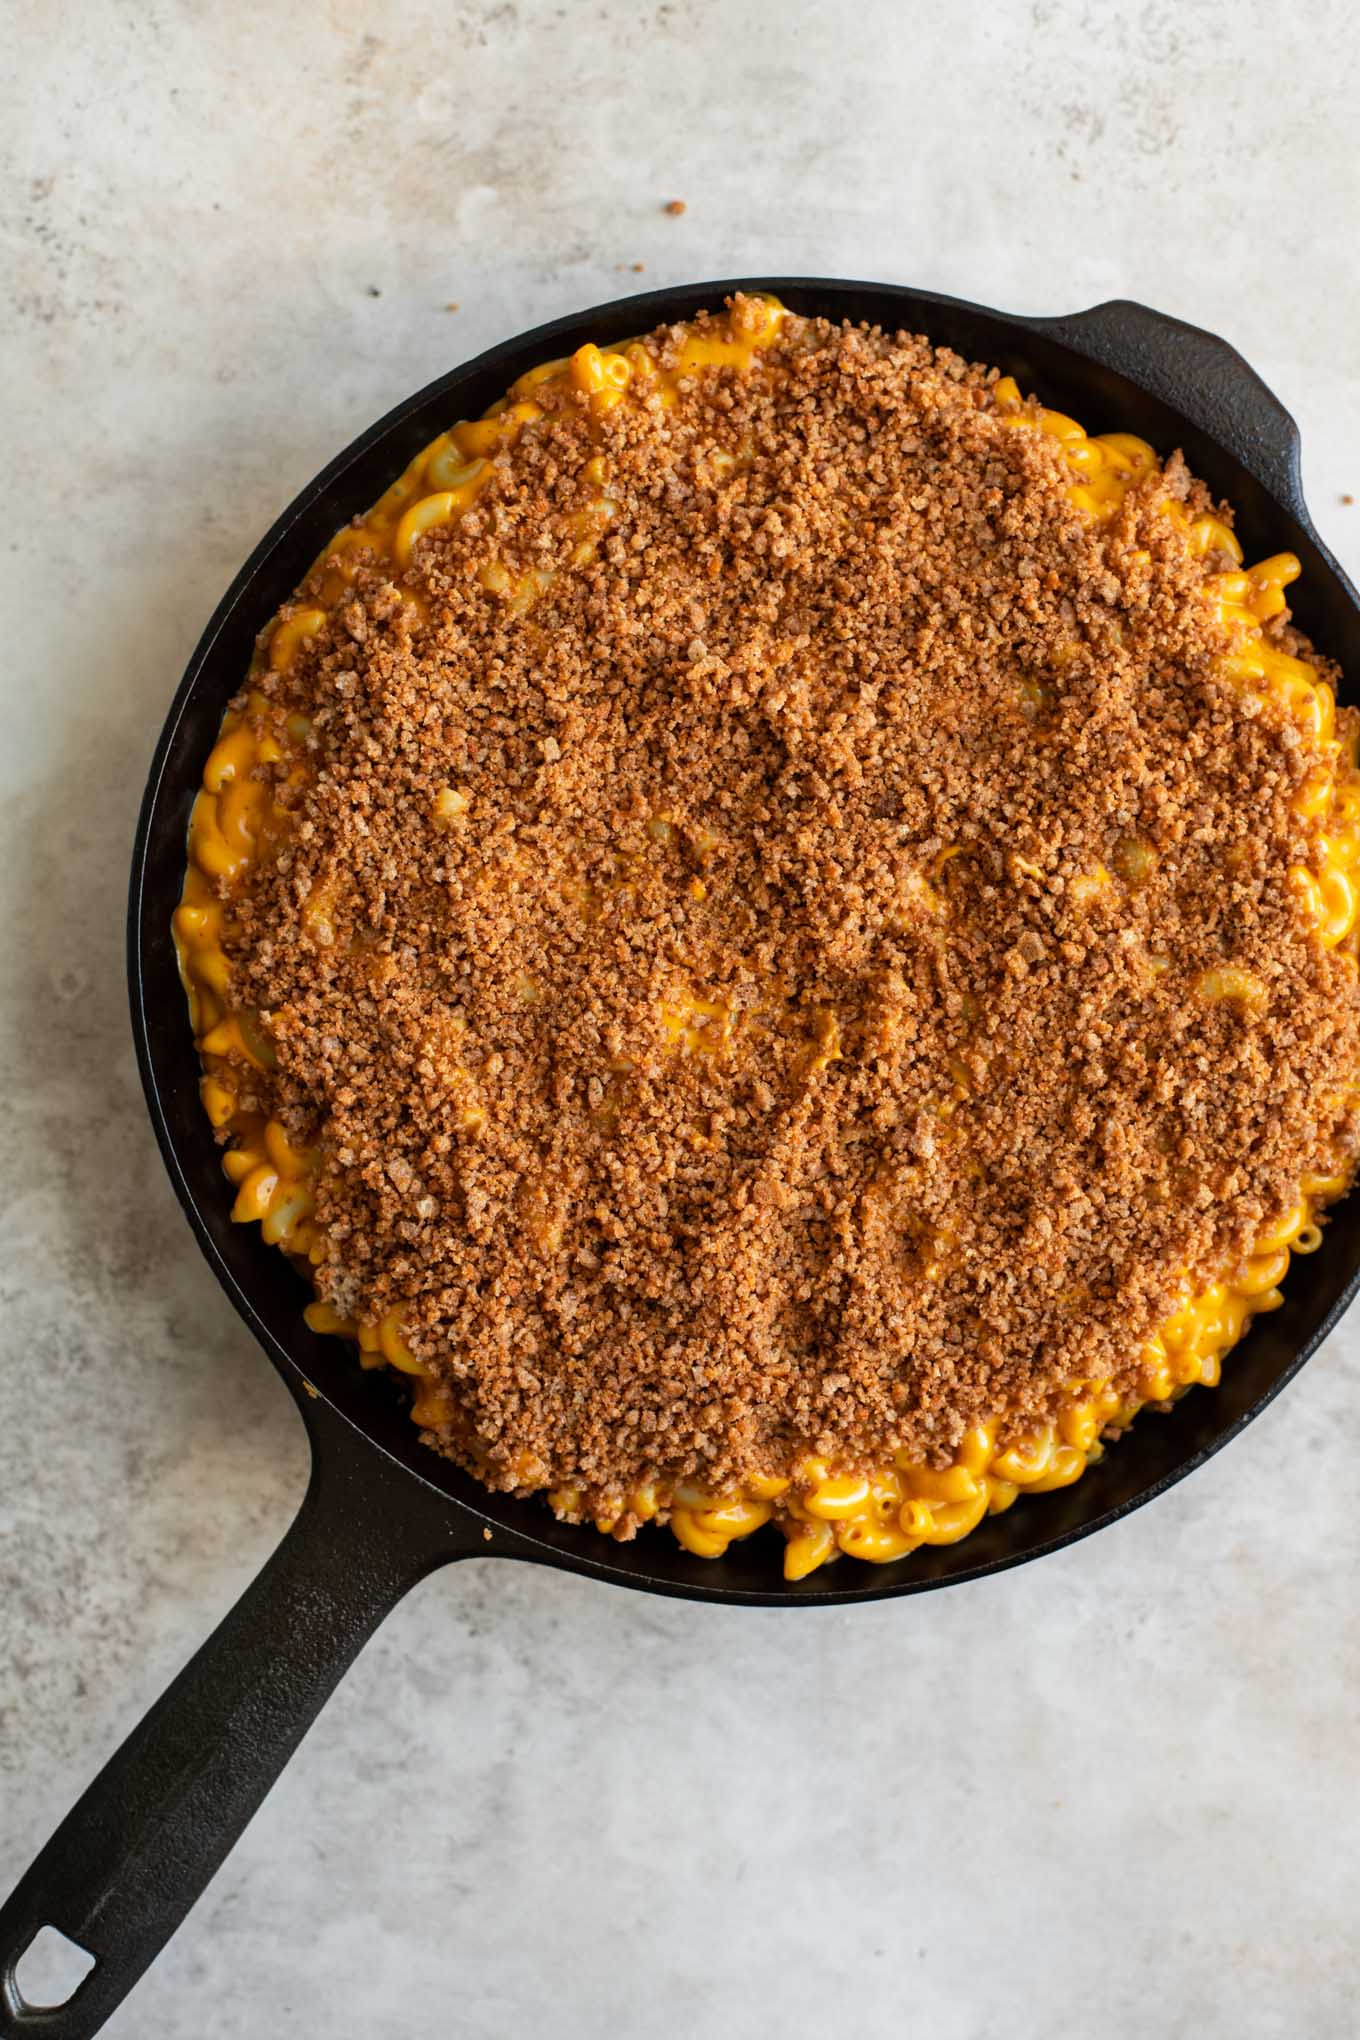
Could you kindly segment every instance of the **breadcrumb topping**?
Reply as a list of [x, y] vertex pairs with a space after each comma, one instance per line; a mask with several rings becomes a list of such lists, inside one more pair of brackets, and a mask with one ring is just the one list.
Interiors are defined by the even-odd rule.
[[[845, 1469], [880, 1465], [898, 1448], [943, 1464], [969, 1423], [998, 1410], [1042, 1420], [1073, 1381], [1133, 1384], [1145, 1338], [1295, 1195], [1301, 1175], [1355, 1149], [1356, 967], [1308, 930], [1286, 875], [1317, 856], [1317, 828], [1295, 806], [1323, 743], [1215, 673], [1226, 639], [1201, 591], [1206, 569], [1156, 499], [1209, 500], [1176, 458], [1100, 526], [1074, 508], [1059, 446], [1004, 426], [988, 390], [995, 374], [904, 334], [793, 319], [750, 370], [710, 370], [601, 419], [558, 389], [464, 516], [421, 537], [405, 574], [375, 559], [286, 673], [252, 681], [310, 716], [308, 782], [275, 792], [297, 815], [288, 844], [232, 888], [227, 953], [278, 1054], [253, 1101], [318, 1150], [319, 1289], [347, 1318], [399, 1313], [411, 1351], [456, 1394], [460, 1418], [431, 1440], [499, 1487], [573, 1484], [603, 1504], [650, 1478], [696, 1477], [717, 1491], [812, 1452]], [[676, 332], [647, 341], [658, 361], [675, 360]]]

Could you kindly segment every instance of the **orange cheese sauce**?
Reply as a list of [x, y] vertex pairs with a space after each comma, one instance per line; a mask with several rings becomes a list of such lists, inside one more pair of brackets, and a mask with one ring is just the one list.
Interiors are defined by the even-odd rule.
[[[687, 1551], [709, 1558], [773, 1520], [785, 1536], [784, 1576], [797, 1581], [840, 1554], [878, 1563], [897, 1561], [924, 1545], [952, 1544], [1021, 1496], [1071, 1485], [1145, 1405], [1164, 1406], [1193, 1385], [1217, 1383], [1224, 1358], [1256, 1314], [1277, 1308], [1291, 1256], [1319, 1246], [1318, 1212], [1347, 1189], [1346, 1174], [1305, 1177], [1294, 1204], [1207, 1285], [1193, 1288], [1142, 1351], [1137, 1393], [1123, 1401], [1105, 1381], [1073, 1382], [1055, 1420], [1039, 1429], [1017, 1429], [1002, 1410], [964, 1435], [953, 1465], [940, 1471], [899, 1455], [869, 1470], [834, 1467], [812, 1457], [736, 1492], [712, 1493], [693, 1483], [640, 1486], [594, 1520], [602, 1532], [663, 1516]], [[313, 1214], [314, 1155], [240, 1102], [252, 1071], [268, 1068], [273, 1048], [250, 1012], [235, 1003], [223, 937], [236, 881], [286, 839], [292, 818], [256, 767], [285, 765], [287, 786], [307, 781], [307, 717], [282, 710], [256, 688], [225, 718], [191, 815], [187, 879], [172, 925], [203, 1069], [201, 1096], [212, 1127], [231, 1137], [222, 1164], [235, 1193], [232, 1219], [255, 1224], [305, 1272], [325, 1255]], [[458, 422], [421, 452], [361, 521], [338, 533], [321, 555], [318, 606], [296, 607], [262, 633], [255, 668], [283, 672], [347, 594], [358, 555], [368, 552], [404, 571], [424, 534], [466, 513], [490, 477], [490, 458], [541, 424], [545, 386], [568, 383], [599, 417], [645, 390], [672, 405], [680, 378], [722, 365], [743, 371], [777, 339], [785, 314], [775, 301], [757, 301], [738, 318], [686, 334], [673, 370], [636, 342], [578, 352], [526, 374], [482, 420]], [[1283, 652], [1265, 634], [1300, 566], [1289, 553], [1246, 567], [1232, 530], [1210, 515], [1194, 516], [1168, 495], [1160, 505], [1199, 555], [1226, 555], [1232, 566], [1205, 579], [1204, 591], [1230, 636], [1219, 670], [1231, 685], [1273, 702], [1323, 747], [1326, 760], [1298, 797], [1301, 817], [1321, 822], [1319, 868], [1290, 872], [1299, 912], [1324, 946], [1355, 952], [1360, 893], [1360, 778], [1352, 745], [1338, 737], [1333, 692], [1312, 666]], [[991, 393], [1007, 427], [1055, 437], [1071, 471], [1071, 500], [1093, 520], [1110, 519], [1128, 491], [1161, 473], [1153, 448], [1126, 433], [1089, 437], [1076, 421], [1023, 400], [1013, 380], [1002, 377]], [[305, 1311], [311, 1329], [356, 1339], [364, 1366], [393, 1368], [410, 1379], [414, 1422], [435, 1429], [456, 1414], [448, 1389], [427, 1374], [404, 1342], [398, 1313], [375, 1323], [348, 1323], [320, 1300]], [[733, 1018], [720, 1003], [691, 993], [658, 1013], [665, 1041], [676, 1054], [722, 1054]], [[582, 517], [574, 564], [586, 564], [610, 521], [607, 471], [602, 458], [586, 472], [599, 493]], [[1205, 971], [1193, 994], [1252, 1005], [1263, 993], [1248, 972]], [[540, 572], [521, 575], [484, 567], [485, 584], [527, 609], [547, 585]], [[840, 1055], [835, 1014], [823, 1014], [807, 1053], [827, 1063]], [[563, 1487], [548, 1496], [559, 1515], [580, 1519], [582, 1495]], [[1135, 881], [1147, 846], [1123, 845], [1121, 877]], [[313, 894], [302, 910], [324, 931], [326, 899]], [[1115, 881], [1102, 865], [1081, 882], [1097, 893]]]

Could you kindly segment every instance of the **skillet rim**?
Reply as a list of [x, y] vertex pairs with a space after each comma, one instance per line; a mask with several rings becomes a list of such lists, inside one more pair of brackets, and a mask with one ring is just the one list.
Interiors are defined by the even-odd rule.
[[[1151, 1425], [1119, 1442], [1120, 1498], [1087, 1511], [1107, 1459], [1067, 1491], [1021, 1501], [1004, 1519], [985, 1524], [955, 1546], [928, 1548], [886, 1567], [843, 1558], [828, 1584], [826, 1568], [795, 1584], [778, 1577], [765, 1533], [720, 1561], [696, 1560], [663, 1532], [622, 1547], [589, 1526], [560, 1525], [540, 1502], [496, 1495], [421, 1445], [403, 1411], [406, 1435], [379, 1436], [381, 1403], [373, 1376], [362, 1376], [362, 1407], [349, 1375], [334, 1365], [339, 1342], [319, 1339], [298, 1322], [290, 1339], [275, 1329], [259, 1302], [288, 1264], [272, 1269], [252, 1236], [248, 1280], [229, 1264], [219, 1240], [226, 1199], [209, 1205], [192, 1182], [184, 1151], [204, 1135], [210, 1156], [217, 1154], [194, 1093], [197, 1121], [177, 1130], [167, 1067], [174, 1032], [193, 1050], [182, 1005], [177, 1029], [163, 1024], [151, 985], [169, 947], [165, 881], [176, 899], [184, 858], [182, 825], [176, 862], [169, 859], [166, 812], [187, 813], [203, 759], [191, 773], [172, 755], [190, 709], [212, 695], [218, 718], [245, 665], [228, 667], [225, 693], [216, 669], [224, 636], [249, 608], [257, 584], [287, 544], [379, 450], [425, 430], [427, 412], [472, 383], [499, 375], [503, 388], [528, 362], [505, 369], [518, 355], [544, 359], [567, 342], [650, 330], [741, 289], [773, 291], [796, 309], [808, 300], [828, 309], [871, 300], [886, 325], [961, 315], [1011, 337], [1010, 356], [1027, 339], [1064, 356], [1078, 382], [1113, 376], [1242, 471], [1276, 518], [1293, 527], [1341, 600], [1360, 618], [1360, 600], [1314, 530], [1301, 492], [1297, 428], [1272, 394], [1229, 344], [1184, 322], [1125, 300], [1050, 318], [1009, 314], [963, 299], [889, 284], [832, 278], [745, 278], [667, 286], [570, 313], [501, 340], [403, 399], [352, 440], [296, 495], [252, 550], [210, 617], [171, 701], [155, 747], [136, 829], [129, 894], [127, 956], [134, 1046], [149, 1114], [163, 1162], [200, 1248], [229, 1299], [295, 1397], [318, 1455], [327, 1448], [319, 1404], [412, 1479], [412, 1519], [428, 1516], [433, 1502], [463, 1536], [459, 1551], [519, 1557], [637, 1589], [720, 1604], [834, 1606], [897, 1598], [981, 1579], [1063, 1549], [1130, 1515], [1208, 1462], [1264, 1411], [1331, 1333], [1360, 1288], [1360, 1219], [1348, 1244], [1349, 1272], [1315, 1322], [1285, 1352], [1261, 1389], [1225, 1400], [1224, 1384], [1207, 1398], [1219, 1421], [1200, 1420], [1182, 1450], [1138, 1448], [1155, 1434]], [[1165, 399], [1166, 382], [1176, 385], [1176, 348], [1207, 345], [1235, 385], [1237, 401], [1257, 415], [1270, 455], [1267, 476]], [[1161, 336], [1172, 367], [1157, 363], [1163, 390], [1073, 343], [1085, 323], [1103, 322], [1106, 335]], [[1303, 1270], [1293, 1270], [1287, 1298], [1297, 1317], [1308, 1275], [1323, 1265], [1327, 1247]], [[1150, 1478], [1130, 1483], [1133, 1455], [1154, 1462]], [[368, 483], [329, 528], [369, 504]], [[1184, 1403], [1158, 1434], [1189, 1430]], [[978, 1538], [989, 1555], [954, 1562]], [[311, 1343], [324, 1363], [314, 1367], [295, 1349]], [[1041, 1527], [1015, 1548], [1036, 1507]], [[261, 629], [278, 599], [252, 611]], [[1004, 344], [984, 354], [1000, 367]]]

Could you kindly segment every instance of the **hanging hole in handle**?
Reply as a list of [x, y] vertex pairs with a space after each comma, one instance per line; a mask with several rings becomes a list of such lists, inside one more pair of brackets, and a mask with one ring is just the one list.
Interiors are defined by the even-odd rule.
[[96, 1966], [97, 1958], [50, 1924], [43, 1924], [25, 1948], [16, 1965], [15, 1978], [21, 2005], [26, 2010], [51, 2010], [67, 2005]]

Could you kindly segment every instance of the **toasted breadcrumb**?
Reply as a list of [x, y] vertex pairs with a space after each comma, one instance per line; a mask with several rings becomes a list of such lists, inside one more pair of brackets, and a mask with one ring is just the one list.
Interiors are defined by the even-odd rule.
[[[456, 1393], [461, 1418], [431, 1440], [499, 1487], [567, 1483], [613, 1499], [647, 1477], [697, 1476], [718, 1489], [811, 1449], [841, 1466], [879, 1465], [898, 1447], [944, 1461], [970, 1421], [1001, 1408], [1040, 1419], [1075, 1379], [1133, 1385], [1142, 1343], [1191, 1281], [1241, 1251], [1314, 1165], [1357, 1135], [1340, 1087], [1358, 1063], [1355, 968], [1306, 932], [1284, 875], [1316, 846], [1292, 805], [1320, 744], [1214, 675], [1224, 637], [1200, 591], [1205, 570], [1154, 498], [1208, 499], [1178, 460], [1100, 527], [1074, 509], [1059, 447], [1004, 426], [988, 393], [993, 374], [908, 335], [794, 319], [755, 368], [693, 377], [672, 410], [628, 404], [593, 422], [583, 399], [547, 392], [551, 426], [524, 435], [468, 515], [425, 536], [400, 587], [375, 563], [287, 673], [257, 683], [308, 708], [314, 746], [290, 844], [234, 890], [228, 952], [278, 1051], [255, 1102], [319, 1147], [320, 1290], [346, 1315], [400, 1313], [410, 1347]], [[478, 581], [488, 563], [555, 576], [527, 613]], [[573, 564], [601, 453], [614, 517], [592, 560]], [[1261, 1001], [1204, 1002], [1195, 981], [1221, 965], [1255, 974]], [[327, 900], [324, 944], [299, 910], [311, 895]], [[647, 342], [660, 361], [675, 360], [674, 329]]]

